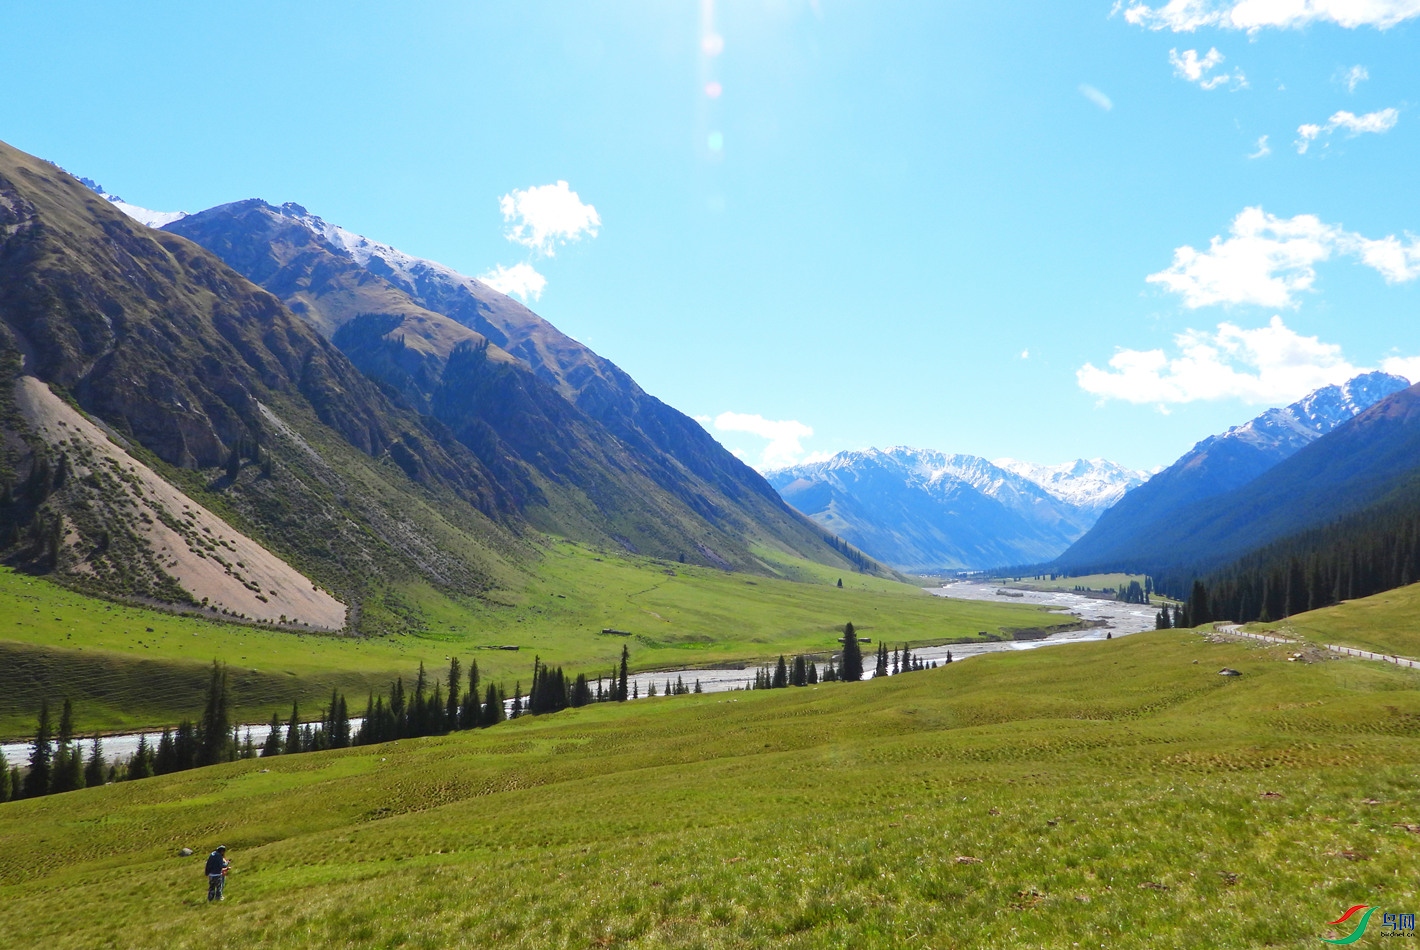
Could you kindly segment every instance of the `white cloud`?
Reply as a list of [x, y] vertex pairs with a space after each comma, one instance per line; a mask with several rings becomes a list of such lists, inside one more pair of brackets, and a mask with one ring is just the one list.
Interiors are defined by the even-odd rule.
[[1235, 89], [1246, 88], [1247, 82], [1244, 73], [1239, 69], [1231, 73], [1224, 71], [1209, 75], [1226, 58], [1215, 48], [1211, 48], [1200, 58], [1196, 50], [1186, 50], [1180, 55], [1176, 49], [1171, 49], [1169, 55], [1170, 64], [1174, 66], [1174, 76], [1198, 85], [1206, 91], [1231, 83]]
[[1088, 84], [1081, 84], [1078, 88], [1080, 93], [1086, 98], [1104, 111], [1109, 111], [1113, 109], [1113, 102], [1107, 95], [1095, 87]]
[[1413, 384], [1420, 380], [1420, 357], [1389, 357], [1381, 361], [1381, 369], [1385, 372], [1404, 377]]
[[1420, 238], [1407, 234], [1405, 242], [1392, 235], [1376, 240], [1324, 223], [1313, 214], [1281, 219], [1256, 206], [1242, 210], [1231, 224], [1229, 237], [1214, 236], [1204, 252], [1187, 245], [1175, 249], [1172, 266], [1145, 279], [1181, 296], [1189, 309], [1216, 304], [1252, 304], [1269, 307], [1296, 307], [1298, 294], [1312, 289], [1316, 279], [1316, 265], [1336, 255], [1351, 256], [1380, 273], [1390, 283], [1406, 282], [1420, 276]]
[[1269, 136], [1264, 134], [1260, 136], [1256, 144], [1256, 151], [1246, 156], [1250, 159], [1257, 159], [1265, 157], [1271, 154], [1271, 149], [1268, 143]]
[[1265, 28], [1299, 28], [1314, 22], [1330, 22], [1346, 28], [1369, 26], [1384, 30], [1420, 15], [1420, 0], [1171, 0], [1155, 8], [1136, 0], [1126, 3], [1116, 3], [1115, 11], [1122, 9], [1127, 22], [1153, 30], [1171, 30], [1175, 32], [1192, 32], [1204, 26], [1255, 32]]
[[1358, 64], [1345, 71], [1341, 77], [1341, 81], [1347, 88], [1348, 92], [1353, 93], [1360, 83], [1369, 80], [1370, 76], [1368, 70], [1365, 66]]
[[805, 451], [801, 441], [813, 435], [813, 428], [795, 420], [769, 420], [757, 414], [723, 412], [714, 418], [713, 425], [716, 431], [745, 433], [766, 440], [757, 469], [766, 470], [790, 466], [805, 460]]
[[1324, 385], [1343, 382], [1365, 371], [1346, 360], [1339, 345], [1321, 342], [1317, 336], [1303, 336], [1288, 328], [1280, 317], [1274, 316], [1266, 327], [1244, 329], [1230, 323], [1220, 323], [1214, 333], [1189, 329], [1173, 339], [1178, 352], [1171, 357], [1161, 349], [1142, 351], [1119, 348], [1104, 370], [1088, 363], [1076, 372], [1081, 388], [1104, 399], [1118, 399], [1138, 404], [1155, 403], [1160, 405], [1232, 398], [1253, 404], [1285, 405]]
[[1398, 111], [1393, 107], [1358, 116], [1346, 110], [1335, 112], [1325, 125], [1305, 124], [1298, 127], [1299, 137], [1295, 144], [1299, 154], [1305, 154], [1312, 143], [1322, 136], [1329, 136], [1338, 129], [1344, 129], [1353, 137], [1365, 133], [1382, 134], [1394, 127], [1398, 121]]
[[500, 293], [519, 296], [525, 302], [539, 299], [546, 283], [546, 278], [532, 267], [530, 263], [522, 262], [509, 267], [495, 265], [494, 269], [477, 278]]
[[502, 215], [509, 224], [505, 234], [509, 240], [528, 247], [545, 256], [554, 256], [557, 245], [579, 240], [584, 236], [595, 237], [602, 222], [594, 206], [582, 202], [576, 192], [571, 191], [566, 181], [559, 181], [554, 184], [537, 186], [522, 190], [515, 190], [501, 197], [499, 203]]

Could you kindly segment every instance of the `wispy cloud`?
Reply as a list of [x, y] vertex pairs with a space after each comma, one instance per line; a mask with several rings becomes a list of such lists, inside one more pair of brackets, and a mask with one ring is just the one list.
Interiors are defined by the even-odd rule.
[[1247, 156], [1250, 159], [1258, 159], [1270, 155], [1272, 151], [1268, 143], [1269, 136], [1264, 134], [1257, 141], [1255, 151]]
[[1325, 124], [1304, 124], [1298, 127], [1298, 138], [1295, 143], [1298, 154], [1305, 154], [1313, 142], [1322, 137], [1328, 137], [1337, 130], [1344, 130], [1352, 137], [1364, 134], [1382, 134], [1388, 131], [1398, 123], [1399, 113], [1394, 107], [1358, 116], [1348, 111], [1339, 111], [1333, 114]]
[[546, 278], [529, 263], [523, 262], [507, 267], [498, 264], [490, 271], [477, 277], [481, 281], [498, 292], [508, 295], [517, 295], [525, 302], [539, 299], [546, 284]]
[[1104, 111], [1109, 111], [1113, 109], [1113, 102], [1107, 95], [1092, 85], [1086, 84], [1082, 84], [1077, 88], [1084, 97]]
[[[1080, 387], [1104, 400], [1114, 399], [1140, 404], [1167, 405], [1207, 400], [1238, 399], [1250, 404], [1285, 405], [1324, 385], [1343, 382], [1366, 370], [1345, 358], [1339, 345], [1324, 342], [1315, 336], [1303, 336], [1285, 325], [1281, 317], [1274, 316], [1267, 326], [1247, 330], [1231, 323], [1219, 323], [1215, 332], [1188, 330], [1175, 336], [1172, 356], [1162, 349], [1142, 350], [1118, 349], [1104, 370], [1088, 363], [1076, 372]], [[1393, 357], [1382, 362], [1383, 369], [1414, 380], [1420, 372], [1420, 358]]]
[[595, 237], [602, 222], [594, 206], [582, 202], [577, 193], [571, 190], [566, 180], [552, 184], [511, 191], [499, 199], [500, 210], [508, 227], [504, 235], [512, 242], [523, 245], [544, 256], [553, 257], [557, 246], [579, 240], [584, 236]]
[[1341, 74], [1340, 80], [1346, 87], [1348, 92], [1354, 93], [1358, 85], [1362, 82], [1369, 80], [1370, 76], [1368, 70], [1365, 66], [1358, 64], [1345, 71]]
[[1174, 76], [1195, 84], [1207, 91], [1229, 84], [1235, 89], [1247, 88], [1247, 79], [1241, 70], [1213, 72], [1226, 58], [1215, 48], [1210, 48], [1207, 53], [1200, 57], [1195, 49], [1186, 50], [1181, 54], [1175, 49], [1171, 49], [1169, 55], [1170, 64], [1174, 67]]
[[1366, 26], [1384, 30], [1420, 15], [1420, 0], [1171, 0], [1154, 8], [1136, 0], [1116, 3], [1115, 11], [1122, 11], [1127, 22], [1150, 29], [1189, 32], [1208, 27], [1254, 32], [1267, 28], [1299, 28], [1314, 22], [1328, 22], [1350, 29]]
[[1407, 234], [1404, 241], [1392, 235], [1374, 240], [1305, 214], [1284, 219], [1267, 213], [1259, 206], [1242, 210], [1232, 222], [1227, 237], [1213, 236], [1206, 251], [1186, 245], [1175, 249], [1172, 266], [1145, 279], [1183, 297], [1189, 309], [1218, 304], [1252, 304], [1270, 307], [1296, 307], [1298, 294], [1311, 290], [1316, 280], [1316, 265], [1338, 255], [1350, 256], [1379, 272], [1389, 283], [1407, 282], [1420, 276], [1420, 238]]
[[697, 420], [719, 433], [742, 433], [765, 440], [756, 465], [743, 449], [731, 450], [762, 472], [818, 459], [820, 454], [809, 455], [804, 448], [802, 442], [813, 435], [813, 428], [796, 420], [771, 420], [757, 414], [723, 412], [713, 418], [697, 416]]

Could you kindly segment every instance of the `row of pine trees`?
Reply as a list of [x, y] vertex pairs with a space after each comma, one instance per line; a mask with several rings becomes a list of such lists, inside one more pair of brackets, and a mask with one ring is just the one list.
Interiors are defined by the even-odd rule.
[[[66, 697], [56, 732], [47, 700], [42, 701], [27, 771], [8, 765], [0, 755], [0, 801], [65, 792], [112, 781], [133, 780], [241, 759], [321, 751], [493, 726], [510, 717], [545, 714], [601, 702], [621, 702], [639, 697], [639, 685], [629, 682], [629, 649], [624, 646], [618, 665], [593, 685], [584, 673], [573, 678], [535, 658], [530, 690], [524, 698], [520, 683], [515, 686], [510, 711], [502, 684], [482, 681], [476, 660], [470, 661], [466, 675], [458, 658], [452, 658], [446, 679], [431, 681], [422, 662], [411, 690], [397, 677], [386, 696], [369, 696], [363, 718], [355, 728], [345, 695], [335, 689], [318, 719], [306, 722], [295, 702], [287, 719], [273, 712], [267, 736], [260, 747], [232, 721], [233, 699], [225, 666], [213, 661], [202, 717], [163, 730], [155, 747], [142, 735], [134, 756], [124, 765], [105, 761], [101, 736], [93, 735], [90, 755], [86, 758], [75, 733], [72, 702]], [[844, 627], [843, 648], [837, 662], [831, 655], [822, 674], [816, 662], [802, 655], [757, 670], [753, 689], [805, 686], [821, 682], [860, 681], [864, 673], [861, 645], [851, 622]], [[913, 656], [906, 645], [889, 652], [885, 644], [878, 644], [875, 672], [877, 676], [934, 668], [938, 665]], [[698, 678], [690, 686], [680, 676], [663, 684], [665, 696], [703, 692]], [[654, 680], [646, 695], [658, 695]]]

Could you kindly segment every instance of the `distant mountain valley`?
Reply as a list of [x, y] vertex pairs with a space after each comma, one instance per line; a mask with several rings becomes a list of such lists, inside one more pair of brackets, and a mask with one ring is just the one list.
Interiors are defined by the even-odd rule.
[[841, 452], [827, 461], [770, 471], [766, 477], [790, 504], [832, 532], [899, 570], [927, 573], [1044, 562], [1060, 554], [1130, 489], [1142, 484], [1149, 475], [1103, 459], [1080, 460], [1055, 466], [1041, 466], [1008, 458], [992, 462], [980, 457], [905, 447]]

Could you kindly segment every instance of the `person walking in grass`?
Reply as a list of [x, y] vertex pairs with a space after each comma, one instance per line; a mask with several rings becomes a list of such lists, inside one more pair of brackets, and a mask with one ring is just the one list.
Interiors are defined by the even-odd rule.
[[208, 901], [220, 901], [224, 899], [223, 895], [225, 879], [230, 863], [226, 858], [226, 846], [222, 845], [208, 855], [205, 871], [209, 882]]

